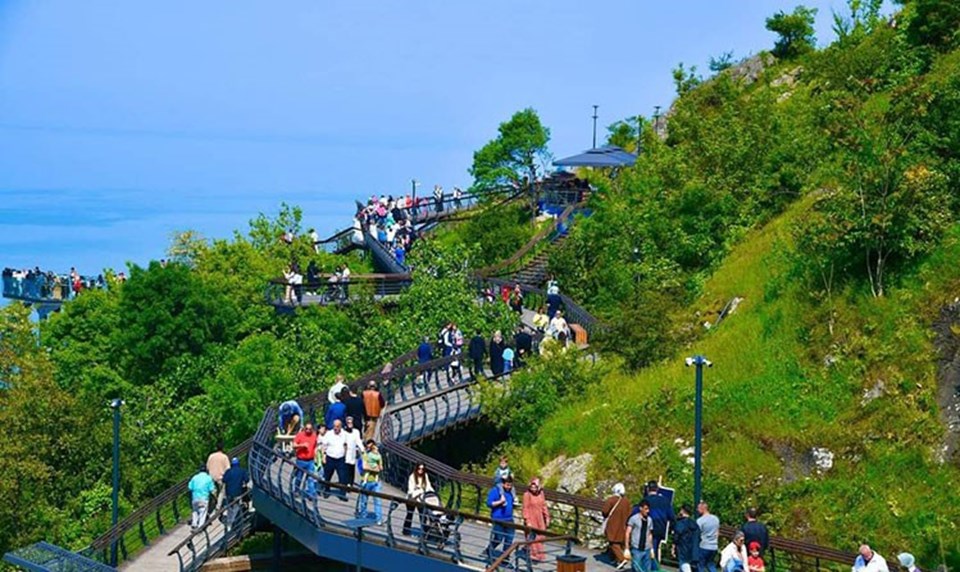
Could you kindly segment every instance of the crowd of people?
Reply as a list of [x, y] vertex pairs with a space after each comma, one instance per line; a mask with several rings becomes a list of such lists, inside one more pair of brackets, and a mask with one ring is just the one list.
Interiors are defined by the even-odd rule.
[[[630, 502], [623, 483], [613, 485], [611, 496], [605, 499], [602, 510], [603, 520], [601, 527], [608, 544], [608, 553], [618, 571], [629, 567], [634, 572], [648, 572], [659, 568], [664, 543], [671, 538], [671, 556], [676, 559], [681, 572], [766, 572], [766, 558], [771, 545], [768, 529], [759, 519], [759, 511], [752, 507], [745, 511], [743, 521], [730, 540], [720, 549], [720, 519], [712, 513], [707, 501], [699, 501], [695, 513], [690, 505], [682, 504], [677, 515], [673, 509], [672, 494], [665, 494], [656, 481], [650, 481], [644, 489], [641, 500], [635, 504]], [[885, 560], [867, 545], [862, 545], [851, 572], [889, 572]], [[917, 572], [913, 556], [907, 552], [897, 556], [902, 566], [912, 572]]]
[[285, 290], [283, 302], [288, 305], [301, 304], [305, 295], [318, 295], [328, 302], [342, 302], [347, 300], [349, 296], [349, 287], [351, 279], [351, 271], [345, 263], [337, 266], [332, 274], [325, 277], [316, 261], [310, 260], [304, 275], [299, 263], [293, 261], [284, 273]]
[[[75, 268], [71, 268], [70, 273], [64, 275], [42, 270], [38, 267], [31, 269], [17, 269], [6, 267], [2, 272], [3, 293], [5, 297], [41, 300], [65, 300], [72, 299], [84, 290], [95, 289], [102, 289], [107, 287], [107, 281], [102, 273], [96, 277], [81, 276]], [[125, 272], [119, 272], [115, 278], [118, 282], [126, 282]]]

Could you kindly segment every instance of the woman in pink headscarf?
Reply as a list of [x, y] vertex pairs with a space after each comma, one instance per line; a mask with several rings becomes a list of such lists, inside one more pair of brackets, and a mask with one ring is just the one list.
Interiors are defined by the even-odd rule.
[[[541, 487], [539, 478], [533, 478], [523, 496], [523, 509], [522, 513], [525, 526], [541, 530], [545, 530], [549, 527], [550, 517], [547, 507], [544, 493]], [[541, 562], [546, 560], [543, 543], [537, 542], [529, 545], [530, 556], [533, 561]], [[541, 540], [543, 536], [531, 532], [527, 540]]]

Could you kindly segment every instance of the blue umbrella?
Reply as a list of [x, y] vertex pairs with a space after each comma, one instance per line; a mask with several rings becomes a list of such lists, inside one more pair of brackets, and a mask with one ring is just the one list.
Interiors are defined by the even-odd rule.
[[580, 154], [554, 161], [554, 166], [569, 167], [616, 167], [631, 166], [635, 164], [637, 157], [636, 155], [625, 151], [621, 148], [611, 145], [607, 145], [602, 147], [591, 149]]

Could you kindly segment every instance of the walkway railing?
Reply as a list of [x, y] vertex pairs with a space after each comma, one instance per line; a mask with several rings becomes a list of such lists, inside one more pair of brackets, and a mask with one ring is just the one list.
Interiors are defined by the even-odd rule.
[[200, 569], [206, 562], [223, 554], [236, 545], [253, 531], [255, 513], [249, 510], [250, 499], [248, 493], [228, 503], [208, 518], [207, 522], [168, 552], [167, 556], [177, 556], [180, 572], [193, 572]]
[[329, 274], [321, 275], [319, 280], [295, 285], [290, 284], [283, 278], [274, 279], [269, 282], [265, 292], [265, 297], [268, 303], [277, 307], [291, 307], [311, 305], [335, 305], [346, 304], [358, 299], [369, 298], [381, 300], [398, 295], [411, 285], [412, 280], [409, 274], [374, 274], [353, 274], [348, 281], [331, 282]]
[[575, 211], [584, 205], [581, 203], [568, 205], [565, 210], [548, 225], [539, 231], [511, 256], [504, 260], [494, 264], [477, 270], [474, 275], [481, 278], [496, 276], [502, 276], [518, 270], [526, 256], [545, 239], [549, 242], [566, 233]]
[[[327, 500], [309, 494], [310, 480], [318, 491], [327, 486], [336, 495], [354, 495], [358, 502], [361, 496], [379, 499], [386, 507], [382, 526], [375, 526], [375, 521], [368, 521], [356, 541], [379, 544], [394, 549], [459, 564], [488, 566], [500, 555], [499, 550], [491, 554], [485, 551], [496, 532], [494, 524], [522, 538], [530, 534], [552, 535], [548, 532], [512, 523], [493, 520], [487, 517], [421, 502], [415, 505], [417, 517], [417, 534], [406, 535], [396, 529], [396, 522], [402, 520], [396, 512], [399, 508], [407, 506], [410, 501], [403, 496], [362, 490], [353, 486], [324, 482], [314, 473], [308, 473], [274, 449], [267, 432], [259, 432], [251, 456], [251, 472], [256, 488], [319, 530], [348, 537], [357, 537], [357, 506], [353, 503]], [[572, 545], [568, 537], [563, 537], [563, 545], [557, 547], [555, 538], [545, 542], [550, 558], [544, 562], [532, 561], [526, 552], [514, 551], [511, 562], [520, 570], [543, 571], [556, 569], [556, 555], [569, 553]], [[265, 414], [265, 421], [275, 416], [274, 409]]]
[[[56, 275], [48, 273], [35, 273], [31, 271], [25, 275], [16, 274], [14, 270], [8, 268], [3, 270], [2, 277], [2, 297], [19, 300], [30, 303], [59, 303], [76, 297], [69, 275]], [[80, 276], [81, 290], [106, 288], [106, 284], [101, 277]]]

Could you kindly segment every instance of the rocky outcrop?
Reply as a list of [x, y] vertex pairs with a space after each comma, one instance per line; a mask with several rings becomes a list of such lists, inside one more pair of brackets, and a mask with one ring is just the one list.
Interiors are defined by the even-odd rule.
[[937, 373], [938, 388], [937, 397], [941, 418], [944, 424], [944, 438], [941, 448], [937, 453], [941, 462], [957, 462], [960, 445], [960, 299], [955, 299], [954, 302], [941, 308], [939, 316], [933, 325], [935, 336], [935, 345], [939, 354]]

